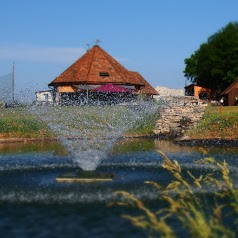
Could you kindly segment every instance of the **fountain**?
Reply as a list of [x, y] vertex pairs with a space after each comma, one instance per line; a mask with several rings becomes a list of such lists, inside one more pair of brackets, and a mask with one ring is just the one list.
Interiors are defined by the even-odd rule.
[[99, 165], [102, 159], [107, 158], [107, 154], [118, 139], [122, 137], [123, 133], [131, 128], [149, 114], [154, 113], [157, 109], [158, 106], [150, 102], [141, 102], [129, 105], [105, 106], [101, 107], [97, 106], [71, 107], [53, 107], [52, 110], [42, 107], [35, 107], [34, 111], [41, 120], [45, 121], [56, 134], [61, 142], [69, 152], [74, 164], [80, 168], [76, 172], [64, 174], [55, 179], [59, 182], [100, 182], [111, 181], [114, 176], [109, 173], [100, 173], [96, 172], [96, 169]]

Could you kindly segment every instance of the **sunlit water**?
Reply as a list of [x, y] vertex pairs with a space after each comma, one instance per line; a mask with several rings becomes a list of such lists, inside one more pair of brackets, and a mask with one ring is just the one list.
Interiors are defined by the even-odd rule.
[[[161, 205], [158, 203], [159, 193], [156, 189], [144, 183], [144, 181], [155, 181], [162, 185], [166, 185], [172, 177], [162, 168], [163, 159], [157, 150], [163, 151], [171, 159], [179, 162], [183, 170], [188, 170], [197, 176], [211, 171], [210, 166], [195, 164], [197, 160], [203, 159], [204, 155], [198, 147], [179, 146], [168, 141], [154, 140], [119, 140], [108, 152], [106, 158], [102, 159], [97, 165], [96, 171], [114, 174], [114, 179], [110, 182], [105, 182], [88, 184], [76, 183], [56, 183], [56, 177], [67, 172], [74, 172], [80, 169], [77, 163], [71, 158], [71, 154], [55, 142], [50, 142], [39, 144], [0, 144], [0, 202], [1, 206], [0, 213], [0, 233], [7, 237], [135, 237], [147, 237], [147, 234], [131, 225], [119, 216], [133, 212], [130, 209], [106, 206], [117, 199], [113, 193], [119, 190], [128, 191], [149, 205], [158, 209]], [[221, 147], [206, 147], [207, 156], [212, 156], [218, 161], [226, 160], [228, 162], [234, 184], [238, 184], [238, 148]], [[206, 191], [210, 193], [216, 191]]]

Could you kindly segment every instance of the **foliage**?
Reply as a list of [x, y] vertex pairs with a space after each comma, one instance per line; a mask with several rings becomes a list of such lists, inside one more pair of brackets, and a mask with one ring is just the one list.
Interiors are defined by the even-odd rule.
[[185, 66], [184, 74], [191, 82], [201, 86], [207, 87], [213, 89], [219, 93], [229, 86], [238, 76], [238, 22], [231, 22], [223, 28], [216, 33], [209, 37], [206, 43], [201, 44], [200, 48], [196, 51], [188, 58], [185, 59]]
[[[177, 237], [177, 232], [170, 223], [170, 219], [181, 224], [181, 228], [188, 237], [200, 238], [219, 237], [235, 237], [235, 232], [223, 224], [225, 217], [231, 216], [230, 222], [234, 225], [237, 221], [238, 205], [238, 190], [234, 187], [231, 179], [229, 175], [229, 169], [226, 162], [221, 163], [217, 162], [212, 158], [208, 157], [198, 162], [202, 164], [208, 164], [214, 167], [214, 174], [201, 175], [196, 177], [189, 171], [183, 171], [177, 161], [171, 161], [163, 152], [159, 151], [164, 159], [163, 167], [175, 178], [164, 188], [155, 182], [145, 181], [160, 191], [160, 203], [165, 202], [165, 207], [157, 211], [153, 211], [146, 207], [144, 203], [128, 192], [118, 190], [117, 194], [121, 195], [121, 201], [115, 203], [110, 205], [125, 206], [130, 206], [140, 211], [140, 215], [135, 216], [131, 215], [123, 215], [123, 218], [128, 219], [134, 226], [147, 230], [150, 237]], [[208, 199], [205, 195], [205, 188], [212, 188], [216, 191], [213, 195], [212, 201], [208, 204]], [[218, 169], [222, 175], [222, 180], [215, 177]], [[229, 213], [225, 213], [229, 207]]]

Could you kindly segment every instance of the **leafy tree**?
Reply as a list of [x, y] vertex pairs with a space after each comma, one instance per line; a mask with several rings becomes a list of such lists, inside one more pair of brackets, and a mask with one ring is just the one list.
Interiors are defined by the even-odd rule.
[[186, 66], [184, 72], [185, 77], [193, 83], [201, 86], [208, 87], [215, 90], [218, 93], [222, 91], [232, 83], [238, 76], [238, 22], [231, 22], [223, 28], [216, 33], [209, 37], [206, 43], [201, 44], [200, 48], [196, 51], [188, 58], [185, 59], [185, 64]]

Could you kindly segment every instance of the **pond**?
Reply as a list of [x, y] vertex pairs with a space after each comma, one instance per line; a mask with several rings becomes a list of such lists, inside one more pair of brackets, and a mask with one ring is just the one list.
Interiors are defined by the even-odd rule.
[[214, 157], [218, 161], [226, 160], [231, 169], [231, 177], [236, 185], [238, 181], [237, 169], [238, 165], [238, 147], [233, 148], [220, 146], [193, 147], [175, 144], [171, 141], [152, 139], [132, 139], [130, 140], [119, 140], [110, 151], [106, 159], [101, 161], [95, 171], [113, 174], [113, 180], [108, 182], [88, 183], [60, 183], [56, 181], [57, 177], [65, 173], [81, 170], [72, 160], [68, 154], [58, 142], [22, 143], [0, 144], [0, 232], [5, 237], [95, 237], [99, 238], [124, 237], [147, 237], [147, 233], [142, 230], [131, 225], [127, 220], [123, 219], [120, 215], [130, 213], [130, 209], [118, 207], [108, 207], [110, 203], [115, 201], [114, 192], [122, 190], [128, 191], [152, 207], [159, 207], [158, 201], [159, 193], [155, 188], [144, 183], [144, 181], [153, 181], [158, 182], [162, 185], [166, 185], [171, 178], [170, 174], [162, 168], [163, 159], [159, 151], [163, 151], [170, 159], [178, 161], [182, 169], [190, 169], [196, 173], [203, 173], [207, 168], [194, 162], [204, 158], [204, 149], [208, 156]]

